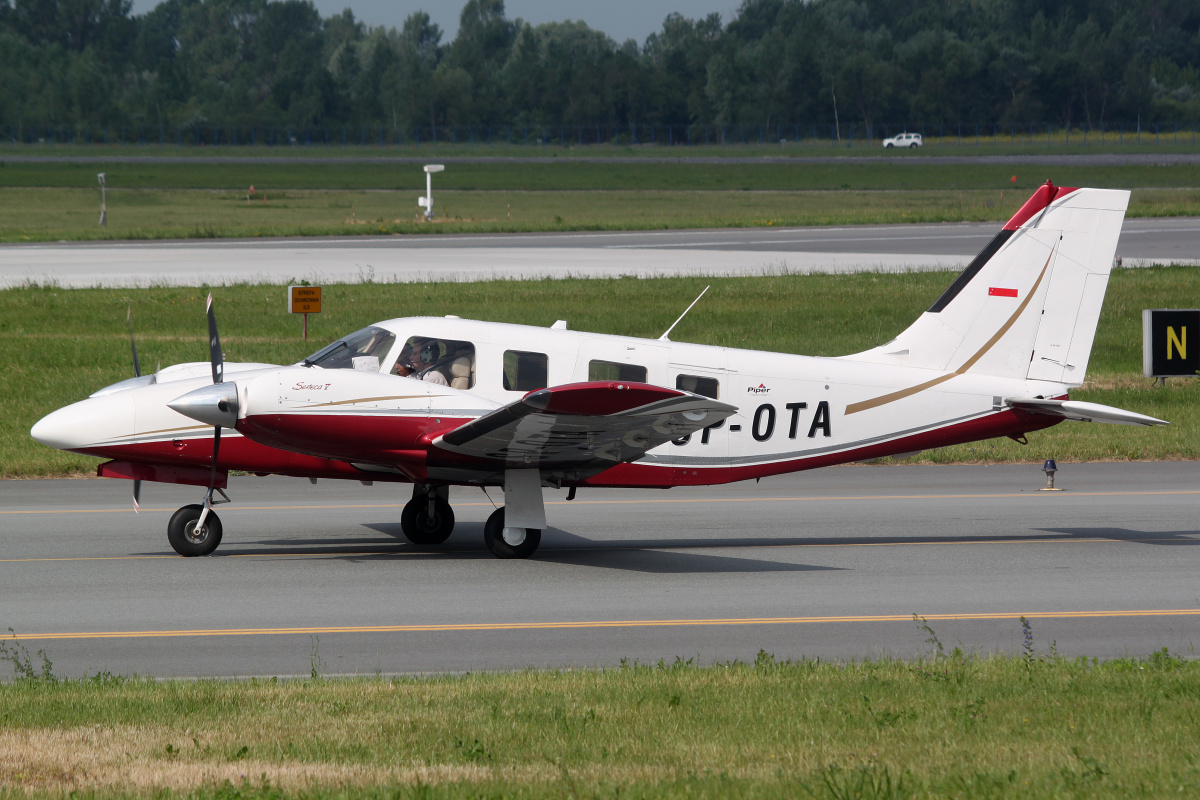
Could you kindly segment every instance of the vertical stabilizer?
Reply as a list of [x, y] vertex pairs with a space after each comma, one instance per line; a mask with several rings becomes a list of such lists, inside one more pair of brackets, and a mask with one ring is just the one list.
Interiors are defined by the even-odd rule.
[[1075, 384], [1082, 384], [1129, 196], [1128, 191], [1055, 187], [1043, 184], [925, 314], [889, 344], [847, 358], [863, 361], [911, 366], [963, 374], [968, 372], [1011, 378], [1025, 378]]

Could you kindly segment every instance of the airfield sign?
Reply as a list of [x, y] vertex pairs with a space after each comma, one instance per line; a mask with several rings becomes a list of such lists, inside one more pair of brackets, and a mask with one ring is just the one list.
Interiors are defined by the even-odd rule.
[[1196, 376], [1200, 368], [1200, 309], [1144, 309], [1142, 313], [1143, 325], [1143, 373], [1145, 377], [1163, 378], [1177, 376]]
[[320, 286], [293, 285], [288, 287], [288, 300], [290, 313], [304, 315], [303, 330], [303, 338], [307, 342], [307, 317], [309, 313], [320, 313], [322, 309], [322, 290]]

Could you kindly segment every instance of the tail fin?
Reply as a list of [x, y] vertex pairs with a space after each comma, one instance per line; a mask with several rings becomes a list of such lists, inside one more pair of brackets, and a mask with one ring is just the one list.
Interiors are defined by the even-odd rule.
[[933, 305], [915, 323], [886, 345], [847, 358], [861, 361], [912, 366], [945, 371], [1051, 381], [1079, 385], [1083, 381], [1129, 195], [1127, 191], [1055, 187], [1049, 182], [1041, 186]]

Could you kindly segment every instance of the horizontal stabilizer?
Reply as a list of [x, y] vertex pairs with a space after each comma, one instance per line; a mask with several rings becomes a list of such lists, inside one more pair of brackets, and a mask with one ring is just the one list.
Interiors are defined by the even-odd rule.
[[432, 443], [434, 447], [458, 455], [546, 469], [555, 469], [601, 463], [612, 464], [637, 460], [651, 449], [720, 422], [737, 411], [735, 407], [692, 393], [643, 384], [624, 382], [587, 382], [538, 390], [439, 437]]
[[1024, 399], [1008, 398], [1005, 402], [1010, 407], [1025, 411], [1059, 417], [1068, 420], [1114, 424], [1149, 426], [1168, 425], [1168, 421], [1105, 405], [1078, 401], [1047, 399]]

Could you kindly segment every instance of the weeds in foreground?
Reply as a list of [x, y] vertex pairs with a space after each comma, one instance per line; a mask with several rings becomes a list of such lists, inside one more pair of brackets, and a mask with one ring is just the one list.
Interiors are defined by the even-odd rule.
[[35, 667], [27, 648], [18, 639], [12, 627], [7, 630], [12, 638], [7, 642], [0, 642], [0, 661], [6, 661], [12, 664], [15, 679], [25, 681], [37, 681], [51, 683], [57, 680], [53, 673], [52, 663], [48, 657], [44, 649], [39, 649], [35, 655], [41, 660], [40, 669]]

